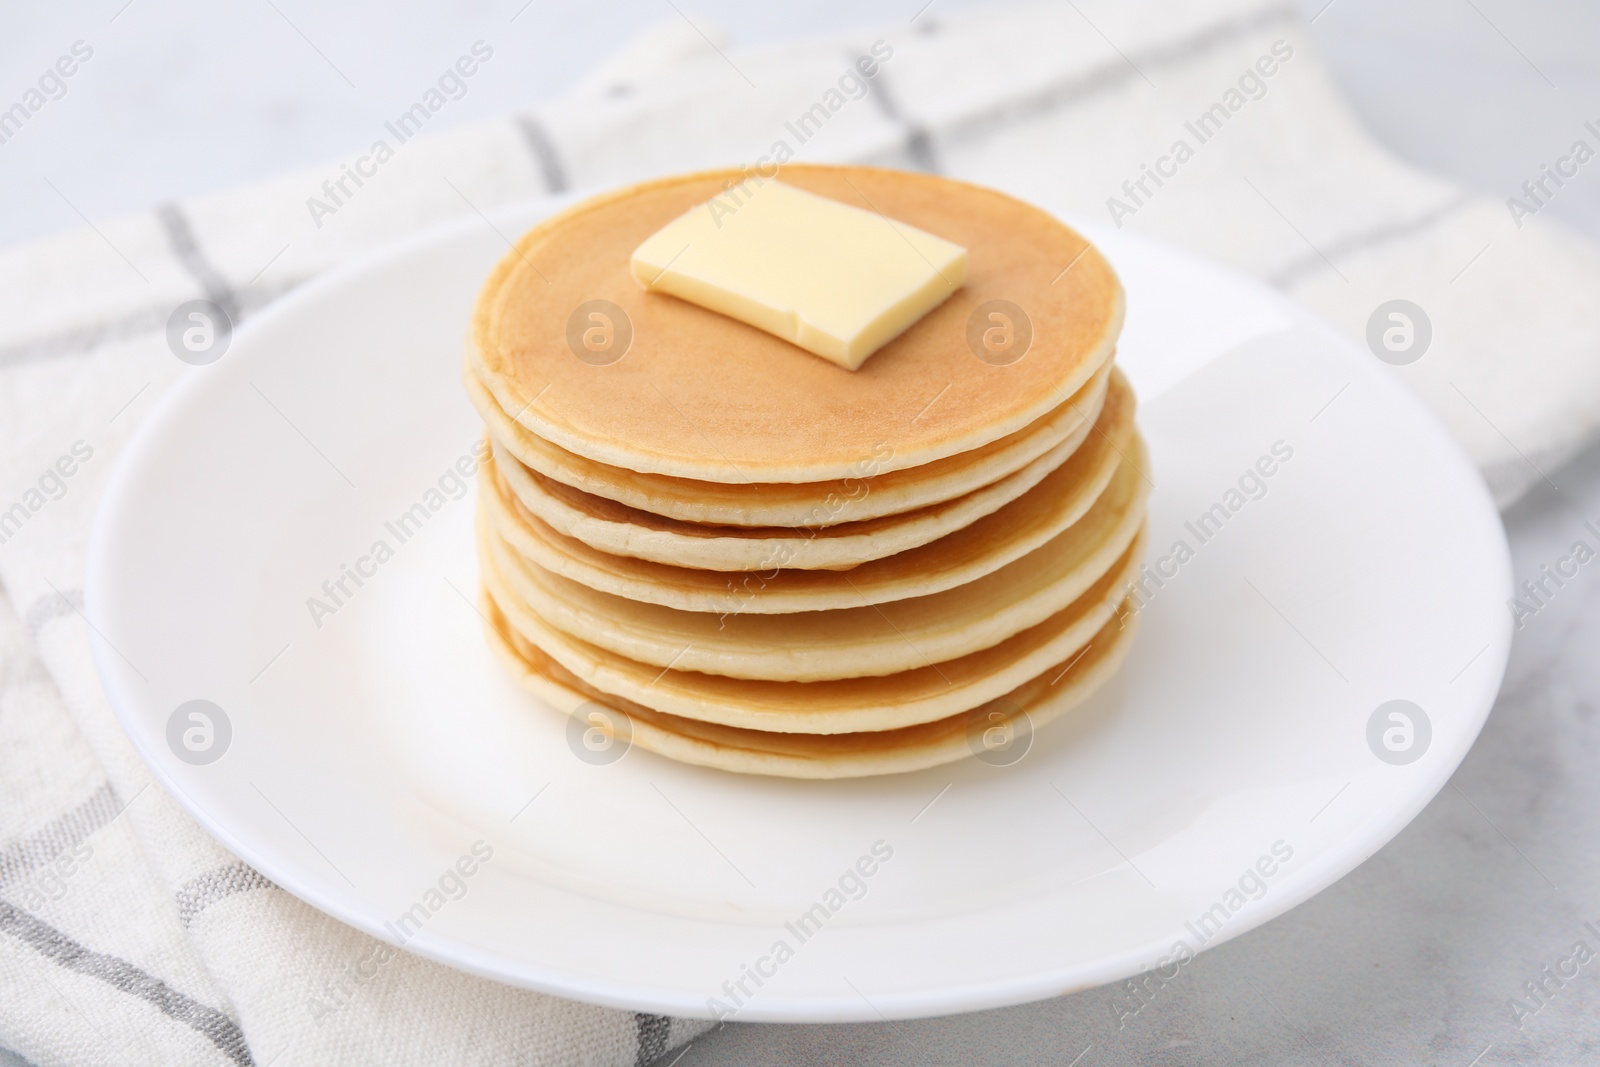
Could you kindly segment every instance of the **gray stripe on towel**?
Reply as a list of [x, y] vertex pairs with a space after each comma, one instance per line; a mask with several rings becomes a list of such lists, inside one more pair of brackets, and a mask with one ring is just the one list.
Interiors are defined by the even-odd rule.
[[190, 221], [177, 204], [169, 202], [156, 207], [156, 216], [166, 234], [173, 252], [179, 263], [200, 285], [207, 299], [222, 307], [232, 322], [237, 325], [240, 311], [237, 298], [232, 287], [202, 251]]
[[[130, 312], [114, 319], [71, 328], [54, 334], [0, 347], [0, 370], [17, 365], [59, 357], [85, 355], [106, 344], [131, 338], [160, 333], [174, 308], [170, 304]], [[236, 327], [252, 312], [270, 304], [305, 280], [302, 276], [270, 287], [260, 287], [233, 294], [235, 305], [229, 311]]]
[[516, 125], [540, 169], [547, 193], [556, 194], [567, 190], [569, 182], [566, 172], [553, 141], [542, 123], [531, 114], [523, 113], [515, 116]]
[[1320, 253], [1312, 253], [1291, 262], [1264, 279], [1270, 284], [1286, 289], [1330, 269], [1328, 259], [1340, 258], [1378, 246], [1422, 234], [1478, 199], [1473, 193], [1462, 193], [1453, 196], [1431, 209], [1408, 220], [1383, 224], [1322, 244], [1327, 260]]
[[942, 172], [935, 153], [931, 134], [927, 128], [909, 119], [899, 105], [894, 93], [889, 88], [885, 70], [881, 69], [869, 85], [869, 95], [885, 118], [905, 131], [904, 151], [914, 168], [925, 173], [938, 174]]
[[660, 1057], [667, 1049], [672, 1021], [670, 1017], [646, 1013], [635, 1013], [638, 1041], [638, 1050], [635, 1061], [635, 1067], [646, 1067]]
[[1151, 71], [1181, 67], [1216, 49], [1248, 38], [1262, 30], [1285, 25], [1301, 26], [1303, 21], [1297, 9], [1289, 4], [1274, 4], [1243, 15], [1207, 25], [1170, 44], [1153, 46], [1130, 54], [1127, 61], [1116, 59], [1084, 72], [1075, 72], [1033, 93], [1007, 100], [950, 124], [941, 134], [953, 138], [966, 138], [992, 133], [996, 128], [1072, 106], [1139, 77], [1138, 71]]
[[202, 1034], [227, 1056], [242, 1067], [253, 1067], [253, 1059], [238, 1024], [226, 1015], [196, 1001], [132, 964], [115, 956], [92, 951], [12, 904], [0, 900], [0, 931], [17, 939], [66, 969], [98, 979], [122, 992], [150, 1003], [169, 1017]]
[[122, 811], [114, 790], [108, 781], [94, 791], [86, 800], [33, 833], [16, 841], [0, 850], [0, 888], [12, 884], [73, 848], [114, 819]]
[[26, 611], [24, 617], [24, 624], [30, 636], [37, 639], [39, 632], [45, 624], [59, 617], [70, 616], [82, 612], [84, 603], [83, 589], [79, 588], [69, 588], [59, 593], [53, 592], [39, 596]]
[[240, 893], [263, 888], [277, 888], [274, 883], [245, 863], [241, 861], [211, 871], [185, 884], [175, 894], [181, 923], [187, 928], [206, 909], [224, 899]]

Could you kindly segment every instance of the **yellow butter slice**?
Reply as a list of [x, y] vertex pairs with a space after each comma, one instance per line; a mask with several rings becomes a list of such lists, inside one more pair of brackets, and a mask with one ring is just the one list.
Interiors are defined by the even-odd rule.
[[777, 181], [752, 177], [686, 212], [645, 240], [631, 255], [631, 271], [647, 290], [669, 294], [755, 326], [850, 370], [858, 369], [868, 357], [949, 297], [966, 281], [966, 248], [876, 212], [817, 195]]

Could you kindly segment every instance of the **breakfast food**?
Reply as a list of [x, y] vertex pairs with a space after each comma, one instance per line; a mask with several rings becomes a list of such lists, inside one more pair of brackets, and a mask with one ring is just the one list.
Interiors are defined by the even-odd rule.
[[589, 200], [535, 227], [495, 269], [478, 300], [466, 345], [465, 384], [492, 446], [479, 480], [479, 554], [489, 638], [520, 680], [556, 710], [590, 722], [664, 756], [730, 771], [815, 778], [902, 772], [996, 751], [1074, 707], [1116, 670], [1132, 641], [1135, 615], [1123, 606], [1141, 559], [1148, 474], [1131, 388], [1112, 362], [1123, 313], [1121, 286], [1097, 250], [1051, 216], [996, 192], [926, 175], [863, 168], [788, 165], [775, 180], [727, 170], [659, 180]]

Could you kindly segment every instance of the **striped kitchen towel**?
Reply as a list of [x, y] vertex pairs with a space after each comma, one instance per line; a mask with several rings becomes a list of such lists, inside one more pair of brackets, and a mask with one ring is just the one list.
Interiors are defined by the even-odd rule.
[[[978, 8], [801, 44], [741, 49], [676, 17], [622, 50], [567, 95], [497, 122], [432, 134], [426, 100], [340, 159], [252, 187], [172, 205], [0, 252], [0, 699], [0, 1044], [37, 1064], [644, 1064], [692, 1039], [709, 1024], [591, 1007], [476, 979], [384, 945], [307, 907], [222, 850], [152, 781], [113, 719], [90, 662], [81, 590], [86, 535], [98, 496], [127, 436], [187, 366], [167, 347], [166, 321], [178, 304], [204, 296], [240, 322], [307, 278], [432, 223], [487, 216], [510, 202], [710, 165], [783, 158], [850, 161], [933, 170], [999, 187], [1065, 214], [1144, 232], [1186, 246], [1278, 285], [1371, 347], [1431, 404], [1506, 503], [1593, 439], [1600, 396], [1600, 252], [1562, 229], [1408, 168], [1373, 144], [1341, 104], [1293, 6], [1268, 0], [1084, 1], [1073, 6]], [[497, 41], [460, 42], [463, 55], [492, 56]], [[873, 78], [853, 73], [861, 55], [878, 58]]]

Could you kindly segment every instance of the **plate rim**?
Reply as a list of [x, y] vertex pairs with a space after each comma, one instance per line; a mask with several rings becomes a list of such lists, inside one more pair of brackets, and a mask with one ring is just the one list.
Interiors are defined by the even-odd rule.
[[[164, 425], [197, 394], [203, 394], [212, 377], [198, 367], [169, 386], [126, 441], [96, 503], [88, 539], [84, 577], [84, 613], [96, 675], [119, 724], [147, 768], [185, 812], [225, 848], [299, 900], [353, 928], [426, 959], [500, 983], [606, 1007], [703, 1019], [712, 1017], [698, 994], [583, 974], [498, 952], [425, 929], [398, 947], [381, 919], [298, 878], [292, 858], [277, 859], [249, 846], [177, 781], [159, 750], [136, 725], [136, 698], [125, 689], [116, 651], [89, 620], [103, 616], [101, 591], [109, 581], [112, 528], [126, 504], [134, 471], [144, 468]], [[878, 993], [869, 1006], [855, 996], [763, 996], [747, 1002], [733, 1017], [736, 1021], [808, 1023], [863, 1022], [948, 1015], [1014, 1005], [1093, 988], [1139, 973], [1140, 961], [1155, 959], [1172, 946], [1167, 937], [1099, 957], [1093, 964], [904, 993]], [[1503, 613], [1485, 655], [1491, 669], [1466, 702], [1477, 706], [1460, 755], [1424, 770], [1408, 804], [1391, 809], [1386, 819], [1369, 821], [1357, 847], [1325, 848], [1297, 872], [1296, 880], [1238, 914], [1238, 919], [1199, 949], [1204, 952], [1253, 930], [1299, 906], [1363, 864], [1409, 825], [1446, 785], [1477, 740], [1503, 683], [1512, 641], [1512, 621]], [[430, 226], [361, 254], [300, 284], [234, 330], [247, 337], [297, 314], [302, 306], [381, 265], [466, 236], [487, 222], [470, 216]], [[1296, 326], [1313, 328], [1353, 353], [1355, 341], [1309, 309], [1261, 282], [1214, 260], [1146, 236], [1124, 232], [1113, 235], [1099, 223], [1058, 213], [1097, 244], [1131, 244], [1211, 270], [1279, 307]], [[1513, 573], [1505, 529], [1482, 476], [1436, 415], [1410, 388], [1391, 378], [1391, 395], [1408, 408], [1410, 419], [1447, 444], [1450, 461], [1471, 475], [1478, 509], [1496, 535], [1503, 590], [1513, 591]], [[583, 192], [519, 200], [490, 212], [490, 218], [524, 226], [584, 197]]]

